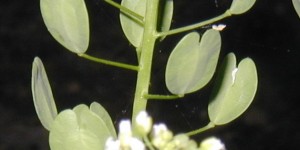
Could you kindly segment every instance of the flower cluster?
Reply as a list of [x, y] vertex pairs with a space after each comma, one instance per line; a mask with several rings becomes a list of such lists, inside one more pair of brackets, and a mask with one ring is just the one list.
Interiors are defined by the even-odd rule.
[[128, 120], [122, 120], [119, 125], [119, 134], [117, 139], [114, 139], [111, 137], [106, 140], [105, 150], [147, 150], [145, 149], [154, 150], [225, 150], [224, 144], [218, 139], [214, 137], [208, 138], [201, 142], [199, 146], [195, 141], [191, 139], [185, 134], [179, 134], [175, 135], [168, 129], [166, 125], [161, 123], [153, 125], [151, 117], [144, 111], [141, 111], [135, 120], [136, 122], [138, 134], [142, 136], [142, 138], [134, 137], [131, 128], [131, 122]]
[[107, 140], [105, 147], [106, 150], [145, 150], [145, 144], [139, 139], [132, 136], [131, 125], [130, 121], [128, 120], [124, 120], [120, 122], [119, 129], [119, 133], [118, 138], [119, 139], [115, 140], [111, 137]]

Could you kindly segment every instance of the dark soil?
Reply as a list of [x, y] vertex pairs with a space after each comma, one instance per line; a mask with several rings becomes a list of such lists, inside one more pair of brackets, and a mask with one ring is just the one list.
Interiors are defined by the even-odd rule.
[[[42, 127], [35, 113], [32, 100], [31, 89], [31, 65], [35, 56], [39, 56], [44, 62], [56, 101], [59, 110], [71, 108], [80, 103], [89, 104], [93, 101], [98, 101], [109, 111], [116, 125], [121, 118], [130, 117], [132, 100], [135, 86], [136, 72], [110, 67], [85, 60], [66, 50], [51, 37], [43, 23], [39, 8], [39, 1], [27, 1], [11, 0], [1, 2], [0, 9], [0, 71], [1, 75], [0, 84], [0, 150], [48, 150], [48, 131]], [[219, 23], [224, 23], [228, 26], [222, 33], [222, 45], [221, 60], [228, 52], [234, 52], [239, 60], [245, 57], [251, 57], [256, 63], [258, 71], [259, 81], [258, 91], [255, 100], [248, 110], [239, 118], [230, 124], [214, 129], [194, 138], [199, 141], [208, 136], [217, 136], [225, 142], [228, 150], [283, 150], [297, 149], [300, 138], [299, 125], [300, 109], [296, 103], [299, 99], [300, 55], [300, 19], [292, 6], [291, 1], [279, 0], [258, 0], [253, 9], [245, 14], [228, 18]], [[100, 0], [86, 1], [90, 13], [91, 29], [91, 41], [88, 53], [100, 57], [136, 65], [135, 51], [126, 40], [119, 26], [118, 12]], [[208, 86], [201, 91], [192, 94], [181, 100], [149, 103], [149, 112], [154, 117], [156, 122], [165, 122], [174, 132], [183, 132], [198, 128], [207, 123], [207, 101], [211, 88], [212, 81]], [[217, 0], [217, 7], [214, 0], [193, 0], [191, 1], [175, 1], [175, 9], [173, 23], [173, 28], [197, 22], [222, 13], [231, 4], [226, 0]], [[164, 67], [171, 50], [183, 34], [166, 39], [157, 49], [154, 62], [151, 89], [153, 93], [169, 94], [164, 84]], [[199, 28], [199, 33], [205, 30]]]

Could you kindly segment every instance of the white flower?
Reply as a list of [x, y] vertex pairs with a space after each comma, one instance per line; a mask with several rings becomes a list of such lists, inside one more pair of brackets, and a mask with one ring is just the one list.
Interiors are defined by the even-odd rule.
[[145, 149], [145, 144], [143, 142], [136, 138], [131, 138], [130, 141], [130, 146], [131, 150], [145, 150], [146, 148]]
[[157, 136], [164, 132], [168, 131], [168, 130], [165, 124], [157, 124], [156, 126], [156, 123], [153, 127], [153, 132], [154, 136]]
[[129, 120], [122, 120], [119, 125], [119, 132], [118, 139], [115, 140], [111, 137], [108, 138], [105, 145], [105, 150], [145, 150], [145, 145], [143, 142], [136, 138], [132, 137], [132, 135], [131, 124]]
[[106, 142], [105, 146], [105, 150], [120, 150], [120, 141], [118, 140], [114, 141], [112, 137], [109, 137]]
[[173, 137], [173, 133], [167, 129], [166, 125], [164, 124], [157, 124], [159, 125], [154, 125], [153, 128], [152, 139], [151, 141], [156, 148], [161, 149], [166, 146], [166, 145]]
[[137, 115], [136, 120], [137, 128], [140, 134], [144, 135], [149, 133], [151, 129], [152, 125], [152, 118], [146, 113], [148, 112], [142, 111]]
[[200, 145], [200, 150], [226, 150], [225, 146], [221, 141], [221, 140], [215, 137], [212, 137], [208, 138], [202, 141]]
[[[135, 137], [133, 136], [131, 124], [130, 120], [122, 120], [119, 125], [119, 132], [117, 140], [112, 137], [108, 138], [105, 144], [105, 150], [146, 150], [147, 147], [150, 149], [165, 150], [206, 150], [226, 150], [224, 145], [218, 138], [212, 137], [206, 139], [201, 142], [198, 149], [197, 144], [194, 140], [190, 139], [188, 135], [184, 134], [178, 134], [174, 136], [172, 132], [169, 130], [165, 124], [158, 124], [152, 125], [152, 118], [148, 116], [148, 115], [145, 111], [141, 111], [138, 115], [136, 119], [137, 128], [143, 136], [143, 139], [139, 136]], [[150, 130], [151, 131], [150, 138], [148, 140]], [[146, 143], [148, 144], [146, 147]], [[151, 130], [152, 127], [152, 132]]]
[[131, 125], [130, 120], [122, 120], [119, 125], [119, 134], [118, 138], [120, 141], [121, 147], [129, 147], [130, 143], [130, 140], [132, 136]]

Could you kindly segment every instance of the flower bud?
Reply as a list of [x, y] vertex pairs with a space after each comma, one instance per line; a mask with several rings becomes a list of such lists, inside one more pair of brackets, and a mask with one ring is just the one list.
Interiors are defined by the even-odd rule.
[[138, 132], [142, 135], [145, 135], [149, 133], [151, 129], [152, 125], [152, 119], [145, 111], [141, 111], [137, 116], [135, 122], [136, 120], [137, 128]]
[[215, 137], [212, 137], [208, 138], [202, 141], [200, 145], [200, 150], [226, 150], [225, 146], [221, 141], [221, 140]]

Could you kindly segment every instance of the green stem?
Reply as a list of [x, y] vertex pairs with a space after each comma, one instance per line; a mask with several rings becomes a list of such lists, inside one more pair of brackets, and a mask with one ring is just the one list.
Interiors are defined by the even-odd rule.
[[111, 0], [106, 0], [104, 1], [111, 5], [117, 8], [122, 12], [130, 16], [132, 16], [136, 18], [140, 21], [143, 21], [144, 17], [127, 8]]
[[81, 54], [77, 55], [79, 56], [92, 61], [104, 64], [117, 67], [121, 68], [126, 69], [137, 71], [139, 70], [139, 67], [137, 66], [126, 64], [118, 62], [116, 62], [112, 61], [99, 58], [94, 57], [87, 54]]
[[161, 95], [147, 94], [148, 95], [144, 95], [144, 98], [148, 99], [157, 100], [171, 100], [181, 98], [185, 96], [183, 95]]
[[163, 32], [159, 32], [158, 35], [160, 37], [166, 36], [179, 33], [195, 29], [201, 27], [208, 25], [225, 18], [231, 16], [232, 14], [227, 10], [226, 12], [221, 15], [218, 16], [208, 20], [197, 23], [183, 27]]
[[155, 150], [155, 149], [151, 143], [148, 137], [147, 136], [146, 134], [143, 138], [143, 140], [144, 140], [146, 145], [149, 149], [150, 150]]
[[207, 123], [209, 124], [205, 126], [196, 130], [188, 132], [189, 133], [185, 133], [189, 136], [192, 136], [200, 133], [212, 128], [216, 126], [211, 122], [209, 123]]
[[[136, 118], [137, 114], [141, 111], [146, 109], [147, 101], [147, 99], [143, 96], [148, 94], [149, 90], [150, 81], [151, 75], [151, 70], [153, 53], [156, 40], [156, 36], [157, 32], [156, 28], [157, 26], [157, 22], [158, 8], [159, 0], [147, 0], [146, 12], [145, 17], [145, 23], [143, 37], [140, 50], [141, 50], [141, 54], [139, 62], [139, 67], [140, 67], [138, 72], [137, 79], [135, 95], [134, 99], [132, 117], [133, 120]], [[133, 134], [138, 135], [136, 129], [136, 125], [135, 121], [133, 121]]]

